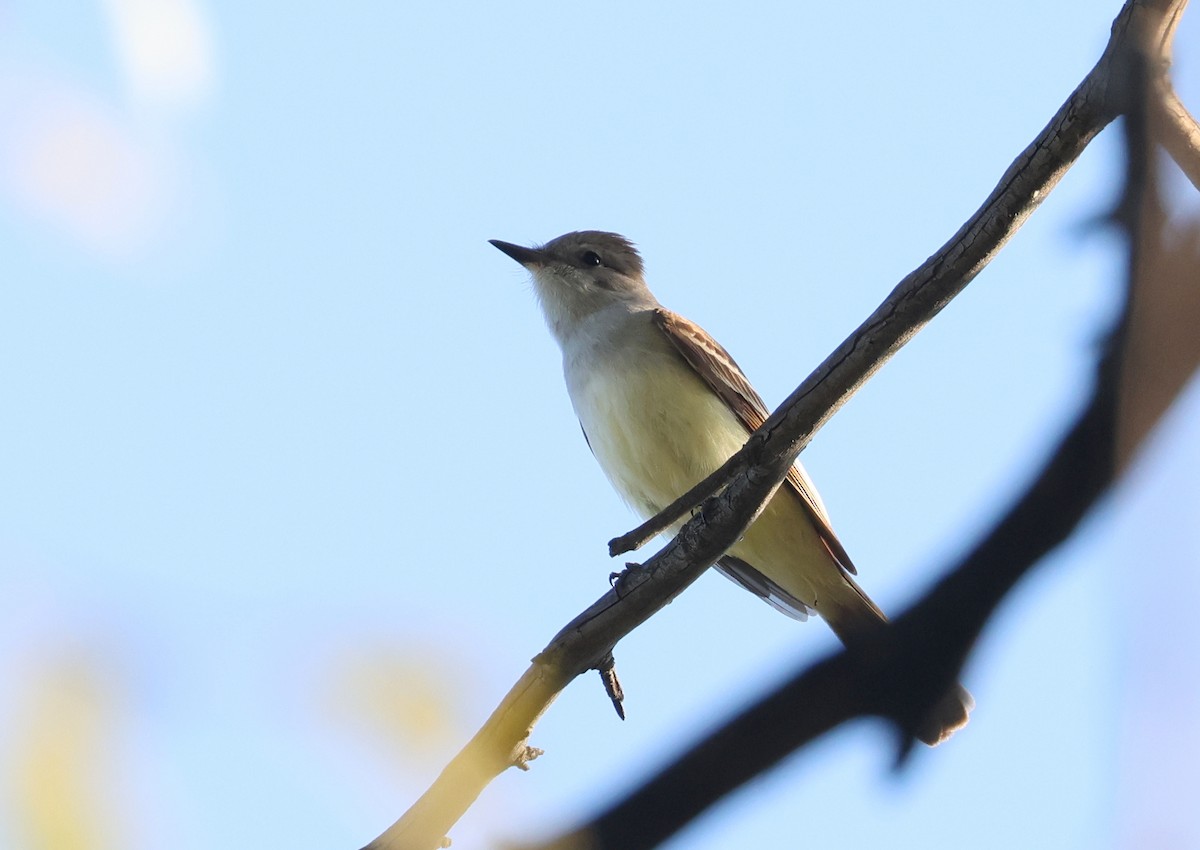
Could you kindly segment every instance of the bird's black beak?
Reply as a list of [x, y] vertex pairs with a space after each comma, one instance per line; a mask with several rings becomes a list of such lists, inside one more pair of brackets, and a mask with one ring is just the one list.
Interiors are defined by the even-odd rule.
[[492, 245], [525, 267], [540, 266], [546, 262], [546, 255], [542, 251], [494, 239], [489, 241]]

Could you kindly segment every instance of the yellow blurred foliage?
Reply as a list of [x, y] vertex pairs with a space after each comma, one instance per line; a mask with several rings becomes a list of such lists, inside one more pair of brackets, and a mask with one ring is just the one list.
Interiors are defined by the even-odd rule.
[[450, 662], [419, 651], [379, 646], [356, 651], [335, 663], [329, 675], [331, 684], [326, 693], [334, 694], [332, 710], [339, 725], [351, 727], [375, 747], [386, 746], [388, 759], [402, 766], [415, 760], [423, 761], [460, 741], [462, 727], [454, 709], [460, 695]]
[[127, 850], [129, 844], [121, 840], [111, 799], [106, 792], [115, 766], [110, 752], [116, 724], [116, 699], [103, 660], [87, 652], [71, 652], [36, 665], [33, 679], [24, 686], [24, 704], [17, 716], [12, 757], [8, 760], [8, 784], [12, 788], [13, 824], [29, 850]]

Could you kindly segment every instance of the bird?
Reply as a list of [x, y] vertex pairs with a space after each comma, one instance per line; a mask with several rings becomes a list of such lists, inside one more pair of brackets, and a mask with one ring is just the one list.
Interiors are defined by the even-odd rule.
[[[770, 411], [728, 351], [697, 324], [663, 307], [646, 284], [643, 259], [633, 243], [617, 233], [588, 230], [567, 233], [539, 246], [527, 247], [499, 240], [489, 242], [528, 270], [548, 328], [560, 347], [567, 391], [589, 447], [614, 489], [641, 517], [652, 517], [724, 463], [768, 417]], [[827, 510], [803, 466], [797, 461], [758, 518], [714, 565], [717, 570], [785, 614], [802, 621], [815, 612], [847, 647], [855, 648], [885, 625], [887, 618], [856, 581], [857, 569], [833, 530]], [[974, 699], [960, 686], [954, 686], [916, 732], [924, 743], [935, 745], [966, 723]]]

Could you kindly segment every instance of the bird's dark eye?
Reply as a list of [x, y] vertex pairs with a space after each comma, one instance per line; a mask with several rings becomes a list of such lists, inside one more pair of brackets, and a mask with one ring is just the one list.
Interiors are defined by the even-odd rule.
[[581, 263], [585, 266], [598, 266], [602, 265], [602, 259], [597, 252], [589, 250], [582, 253], [580, 257]]

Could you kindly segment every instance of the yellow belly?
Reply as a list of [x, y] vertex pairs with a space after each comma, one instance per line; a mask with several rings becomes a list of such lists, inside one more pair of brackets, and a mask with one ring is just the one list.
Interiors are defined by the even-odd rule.
[[[642, 352], [634, 363], [628, 360], [609, 369], [593, 368], [585, 384], [576, 388], [571, 397], [595, 456], [618, 493], [643, 516], [649, 518], [717, 468], [743, 445], [749, 434], [739, 420], [687, 365], [671, 352], [661, 355]], [[797, 496], [785, 483], [730, 553], [752, 565], [795, 597], [814, 607], [833, 584], [842, 584], [840, 574], [820, 540]]]

